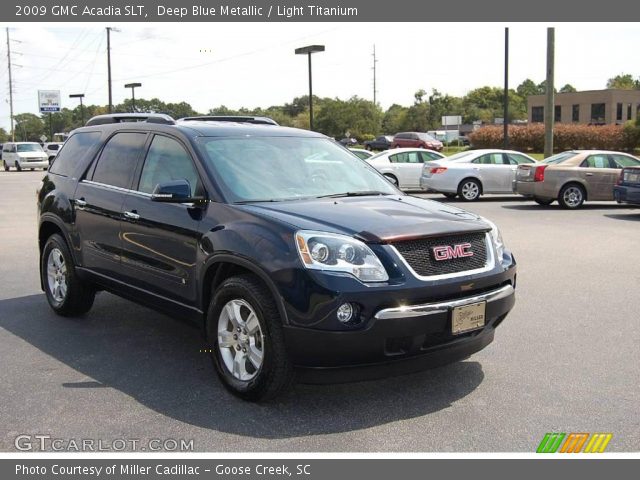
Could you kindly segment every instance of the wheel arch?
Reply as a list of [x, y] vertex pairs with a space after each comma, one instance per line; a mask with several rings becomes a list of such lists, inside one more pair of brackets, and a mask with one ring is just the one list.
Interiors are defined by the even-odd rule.
[[568, 186], [571, 185], [575, 185], [579, 187], [583, 190], [584, 194], [584, 201], [587, 201], [589, 196], [589, 189], [586, 183], [577, 179], [571, 179], [562, 183], [559, 189], [558, 190], [558, 196], [559, 196], [563, 189]]
[[287, 324], [288, 322], [286, 311], [283, 300], [276, 285], [268, 274], [254, 263], [247, 259], [233, 255], [219, 254], [208, 261], [205, 265], [201, 278], [201, 299], [202, 311], [205, 312], [203, 319], [203, 327], [206, 332], [206, 314], [213, 295], [213, 290], [225, 280], [233, 276], [244, 274], [254, 274], [268, 288], [275, 302], [283, 324]]
[[[65, 241], [73, 258], [75, 264], [77, 265], [77, 259], [71, 246], [72, 244], [69, 239], [62, 224], [56, 217], [46, 216], [41, 220], [38, 231], [39, 262], [40, 271], [42, 267], [41, 255], [47, 240], [50, 237], [54, 234], [59, 234]], [[44, 285], [42, 279], [42, 275], [40, 275], [40, 285], [42, 290], [44, 291]]]

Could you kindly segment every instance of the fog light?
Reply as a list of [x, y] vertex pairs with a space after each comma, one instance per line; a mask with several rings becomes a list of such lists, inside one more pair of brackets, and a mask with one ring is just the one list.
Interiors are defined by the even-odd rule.
[[343, 303], [337, 310], [336, 314], [339, 321], [343, 323], [348, 323], [352, 319], [353, 313], [353, 306], [349, 303]]

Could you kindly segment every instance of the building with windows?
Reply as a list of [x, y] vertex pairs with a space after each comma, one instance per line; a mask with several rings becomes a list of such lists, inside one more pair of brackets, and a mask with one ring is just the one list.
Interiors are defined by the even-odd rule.
[[[554, 118], [557, 123], [573, 123], [599, 125], [612, 124], [622, 124], [629, 120], [635, 120], [640, 117], [640, 90], [629, 90], [608, 89], [566, 93], [556, 93], [555, 98]], [[534, 95], [528, 97], [528, 119], [530, 123], [544, 122], [545, 95]]]

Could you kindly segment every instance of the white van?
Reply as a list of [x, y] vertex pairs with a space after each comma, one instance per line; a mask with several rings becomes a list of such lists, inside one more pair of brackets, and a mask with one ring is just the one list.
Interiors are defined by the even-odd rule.
[[33, 170], [37, 168], [47, 169], [49, 165], [48, 155], [38, 143], [32, 142], [8, 142], [3, 145], [2, 152], [2, 157], [5, 171], [9, 171], [12, 166], [18, 171], [25, 169]]

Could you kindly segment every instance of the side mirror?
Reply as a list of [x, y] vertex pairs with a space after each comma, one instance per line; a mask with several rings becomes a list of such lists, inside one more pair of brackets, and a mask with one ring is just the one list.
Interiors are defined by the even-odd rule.
[[181, 179], [162, 183], [157, 185], [151, 196], [151, 200], [155, 202], [172, 203], [195, 203], [203, 201], [205, 197], [192, 197], [190, 183], [185, 179]]

